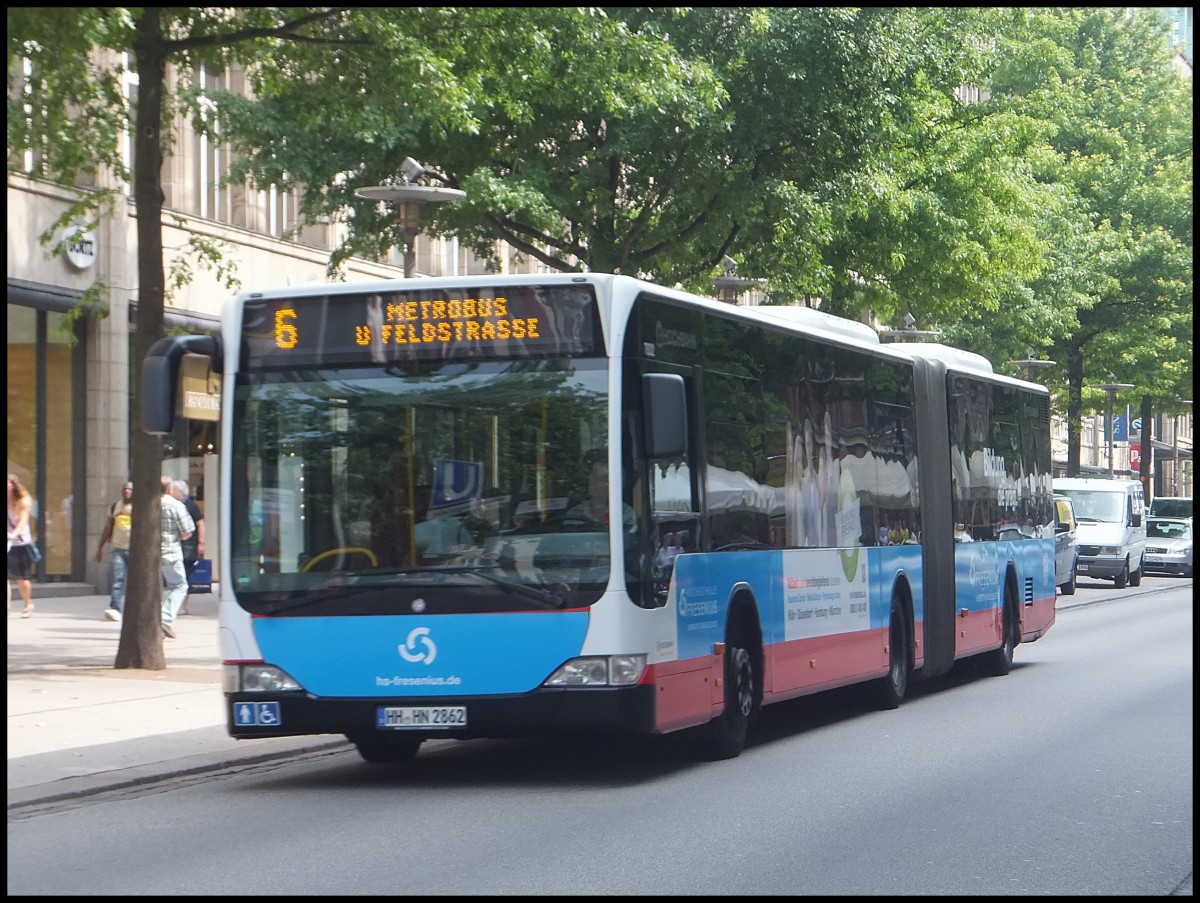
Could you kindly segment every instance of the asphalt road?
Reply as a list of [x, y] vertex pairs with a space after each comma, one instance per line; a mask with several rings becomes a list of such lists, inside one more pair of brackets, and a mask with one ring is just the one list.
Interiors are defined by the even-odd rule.
[[1019, 647], [1011, 675], [979, 678], [969, 666], [922, 686], [895, 712], [874, 711], [858, 692], [838, 691], [769, 708], [739, 759], [696, 764], [671, 739], [434, 742], [407, 766], [370, 766], [344, 749], [156, 783], [10, 814], [8, 837], [9, 894], [550, 894], [1191, 895], [1193, 839], [1193, 581], [1151, 577], [1139, 588], [1114, 591], [1110, 584], [1081, 582], [1077, 596], [1060, 599], [1057, 623], [1041, 641]]

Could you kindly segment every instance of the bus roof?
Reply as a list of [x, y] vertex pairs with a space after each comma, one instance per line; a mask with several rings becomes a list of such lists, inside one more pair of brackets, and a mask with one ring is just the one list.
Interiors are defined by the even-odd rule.
[[996, 373], [987, 358], [973, 352], [933, 342], [882, 343], [876, 330], [867, 324], [803, 306], [740, 306], [684, 290], [660, 285], [627, 275], [588, 272], [584, 273], [511, 274], [485, 274], [449, 277], [418, 277], [333, 283], [313, 283], [300, 286], [284, 286], [243, 292], [238, 297], [242, 299], [318, 294], [336, 295], [363, 292], [411, 291], [453, 284], [461, 287], [522, 285], [531, 283], [560, 284], [588, 282], [610, 288], [615, 282], [632, 281], [660, 295], [684, 299], [715, 311], [797, 330], [814, 337], [894, 357], [942, 361], [948, 369], [988, 376], [997, 381], [1048, 390], [1039, 384]]

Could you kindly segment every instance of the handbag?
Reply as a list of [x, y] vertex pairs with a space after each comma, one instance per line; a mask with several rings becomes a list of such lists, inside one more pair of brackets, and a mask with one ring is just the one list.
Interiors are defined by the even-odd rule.
[[41, 552], [37, 544], [32, 541], [29, 545], [31, 561], [33, 565], [35, 565], [41, 562], [43, 557]]
[[188, 579], [189, 593], [194, 594], [212, 593], [212, 563], [210, 559], [202, 558], [196, 561], [192, 568]]

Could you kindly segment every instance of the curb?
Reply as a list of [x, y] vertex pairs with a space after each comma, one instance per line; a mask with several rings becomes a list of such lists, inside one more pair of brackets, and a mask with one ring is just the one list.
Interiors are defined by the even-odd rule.
[[345, 737], [334, 740], [316, 741], [307, 737], [301, 737], [286, 748], [276, 748], [266, 752], [239, 755], [225, 752], [202, 754], [164, 763], [133, 766], [123, 769], [69, 777], [42, 784], [8, 789], [8, 812], [10, 816], [25, 814], [29, 811], [54, 804], [125, 791], [165, 780], [202, 777], [225, 771], [269, 764], [284, 759], [318, 758], [354, 750]]

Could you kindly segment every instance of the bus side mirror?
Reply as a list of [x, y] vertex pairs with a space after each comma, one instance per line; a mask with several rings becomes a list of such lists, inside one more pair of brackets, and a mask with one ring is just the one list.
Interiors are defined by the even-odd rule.
[[675, 374], [649, 373], [643, 375], [643, 408], [646, 457], [652, 459], [684, 456], [687, 449], [687, 424], [685, 383], [682, 377]]
[[151, 435], [164, 435], [173, 432], [180, 374], [180, 365], [185, 354], [190, 352], [207, 356], [211, 359], [213, 369], [219, 370], [221, 358], [219, 339], [209, 335], [188, 335], [163, 338], [155, 342], [148, 352], [142, 366], [140, 394], [142, 429]]

